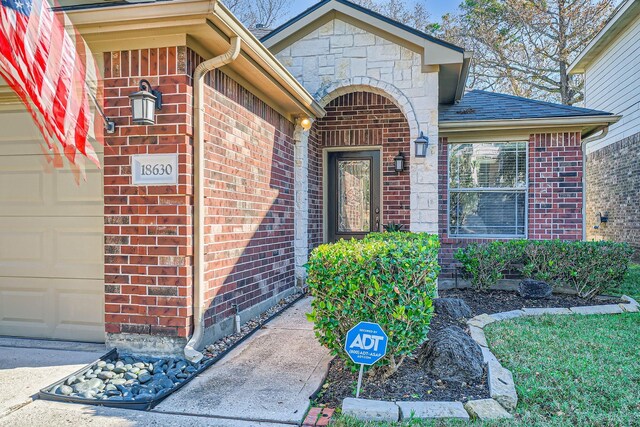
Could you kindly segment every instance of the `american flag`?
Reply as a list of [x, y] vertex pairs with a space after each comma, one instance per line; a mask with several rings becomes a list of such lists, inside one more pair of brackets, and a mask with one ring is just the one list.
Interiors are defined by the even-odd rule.
[[102, 91], [97, 66], [85, 42], [63, 12], [54, 12], [46, 0], [0, 0], [0, 75], [21, 99], [42, 134], [45, 143], [44, 152], [60, 166], [60, 150], [76, 171], [83, 171], [82, 164], [83, 155], [99, 166], [99, 161], [92, 144], [103, 143], [101, 129], [104, 124], [101, 117], [95, 117], [90, 104], [95, 103], [98, 109]]

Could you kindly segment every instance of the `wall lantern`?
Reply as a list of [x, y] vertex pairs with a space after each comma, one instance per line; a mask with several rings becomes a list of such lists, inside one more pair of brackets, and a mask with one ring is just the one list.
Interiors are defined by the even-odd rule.
[[310, 119], [306, 117], [300, 121], [300, 125], [303, 129], [304, 131], [308, 131], [311, 127], [312, 123]]
[[155, 124], [155, 110], [161, 110], [162, 106], [162, 93], [158, 90], [152, 89], [150, 84], [146, 79], [141, 79], [139, 87], [139, 91], [129, 95], [132, 112], [132, 121], [136, 124], [151, 125]]
[[394, 157], [394, 168], [395, 172], [399, 173], [403, 171], [404, 169], [405, 162], [405, 158], [401, 151], [399, 152], [397, 156]]
[[418, 157], [426, 157], [429, 140], [427, 136], [426, 138], [421, 130], [419, 137], [414, 141], [415, 145], [415, 156]]

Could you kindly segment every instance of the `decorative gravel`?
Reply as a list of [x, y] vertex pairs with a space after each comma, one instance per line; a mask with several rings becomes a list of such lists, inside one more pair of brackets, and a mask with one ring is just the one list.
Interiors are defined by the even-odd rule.
[[161, 396], [196, 372], [204, 364], [204, 360], [196, 364], [177, 358], [158, 358], [124, 355], [114, 359], [100, 360], [85, 371], [77, 375], [70, 376], [63, 384], [52, 387], [49, 392], [60, 395], [87, 399], [106, 400], [149, 401]]
[[204, 351], [204, 358], [198, 363], [193, 363], [183, 358], [169, 358], [138, 356], [122, 354], [95, 363], [80, 373], [69, 377], [61, 384], [50, 387], [47, 392], [71, 398], [79, 398], [97, 401], [122, 401], [149, 402], [164, 397], [181, 384], [216, 361], [228, 349], [261, 326], [273, 316], [287, 308], [290, 303], [301, 297], [302, 293], [296, 293], [284, 299], [261, 315], [250, 320], [241, 327], [241, 331], [223, 338], [207, 346]]

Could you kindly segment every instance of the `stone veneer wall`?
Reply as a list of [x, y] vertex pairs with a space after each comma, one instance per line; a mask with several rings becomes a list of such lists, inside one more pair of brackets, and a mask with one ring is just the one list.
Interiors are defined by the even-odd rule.
[[[640, 260], [640, 132], [630, 136], [587, 155], [587, 183], [586, 228], [588, 240], [608, 240], [629, 242], [636, 250], [635, 259]], [[598, 224], [597, 213], [609, 213], [609, 219], [607, 223]]]
[[422, 231], [437, 232], [437, 194], [438, 76], [437, 72], [422, 73], [422, 59], [420, 54], [338, 19], [333, 19], [275, 54], [278, 58], [316, 99], [326, 105], [336, 97], [352, 92], [365, 91], [383, 95], [391, 99], [399, 108], [408, 121], [410, 131], [409, 140], [415, 139], [421, 129], [431, 140], [428, 157], [416, 159], [412, 149], [410, 161], [414, 166], [410, 172], [411, 193], [410, 198], [411, 215], [410, 222], [412, 231]]
[[[582, 162], [581, 141], [580, 132], [564, 132], [566, 133], [530, 134], [528, 145], [529, 158], [528, 171], [528, 214], [527, 233], [529, 239], [582, 240]], [[463, 247], [470, 243], [481, 243], [501, 239], [454, 237], [448, 235], [447, 189], [448, 173], [447, 163], [448, 153], [447, 138], [441, 138], [439, 156], [439, 173], [441, 177], [439, 185], [439, 223], [441, 246], [439, 261], [442, 268], [440, 279], [448, 282], [455, 277], [454, 254], [458, 248]]]

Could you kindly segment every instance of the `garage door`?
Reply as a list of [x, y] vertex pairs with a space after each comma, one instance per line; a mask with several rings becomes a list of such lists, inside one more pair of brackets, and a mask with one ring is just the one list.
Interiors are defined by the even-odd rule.
[[103, 204], [101, 171], [87, 161], [87, 181], [77, 185], [67, 164], [63, 170], [49, 167], [41, 151], [38, 132], [27, 113], [18, 106], [0, 108], [0, 335], [104, 342], [103, 303]]

